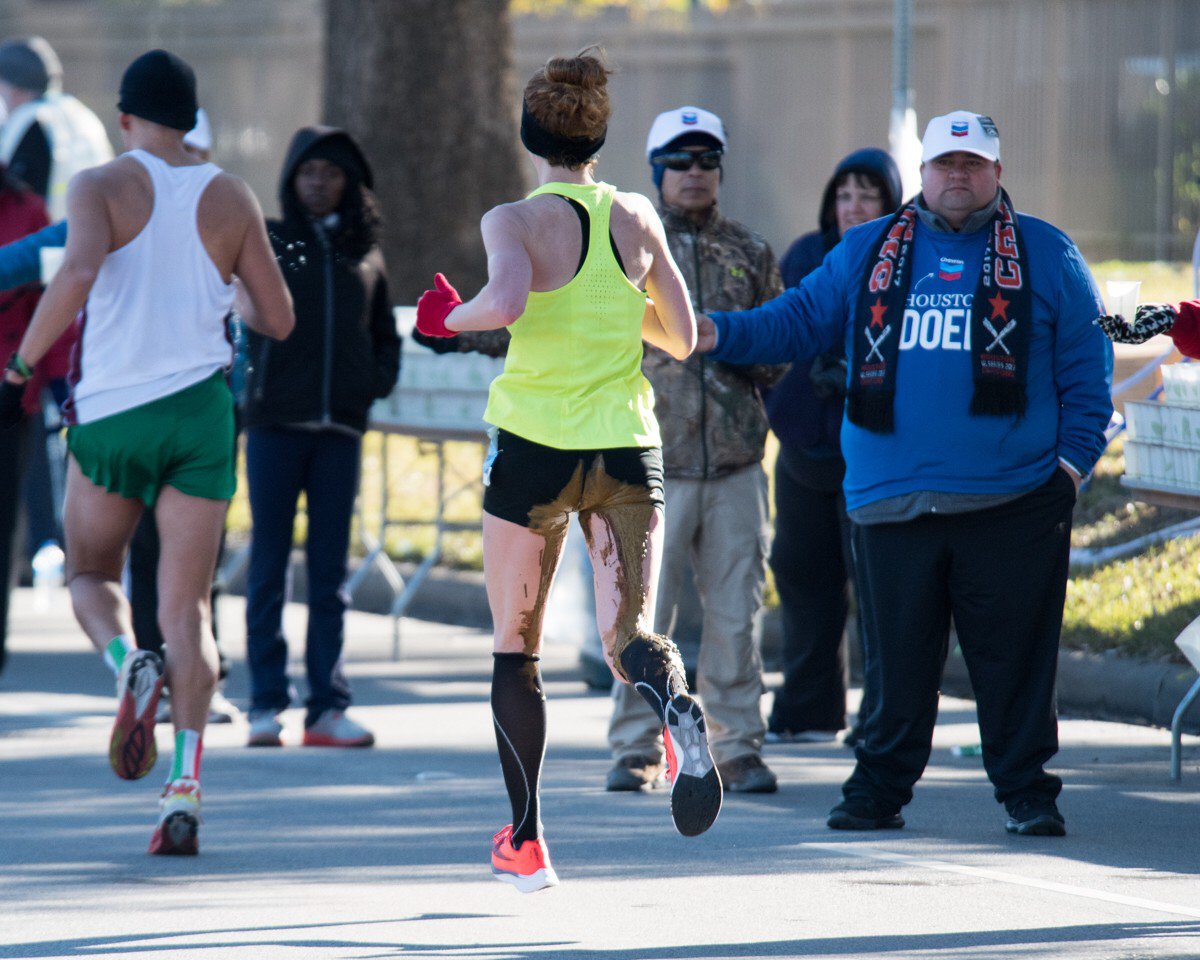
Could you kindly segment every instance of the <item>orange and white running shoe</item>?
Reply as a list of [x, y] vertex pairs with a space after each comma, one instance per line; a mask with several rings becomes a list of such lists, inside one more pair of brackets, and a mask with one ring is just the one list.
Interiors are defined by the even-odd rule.
[[146, 650], [133, 650], [126, 655], [117, 679], [116, 691], [118, 700], [118, 709], [110, 739], [110, 766], [119, 777], [130, 780], [139, 779], [148, 774], [156, 762], [157, 754], [154, 733], [158, 704], [164, 684], [164, 668], [162, 660], [155, 652]]
[[160, 818], [149, 845], [148, 853], [159, 855], [198, 855], [198, 833], [200, 821], [200, 785], [198, 780], [187, 778], [179, 778], [165, 785], [160, 804]]
[[664, 742], [667, 766], [667, 777], [671, 784], [671, 812], [677, 830], [684, 836], [696, 836], [708, 830], [716, 820], [722, 805], [722, 783], [708, 745], [705, 719], [699, 703], [688, 694], [680, 694], [670, 699], [665, 708]]
[[511, 884], [522, 893], [531, 893], [558, 884], [559, 880], [550, 862], [548, 851], [543, 838], [523, 841], [517, 849], [512, 846], [512, 825], [508, 824], [494, 835], [492, 849], [492, 872], [496, 879]]

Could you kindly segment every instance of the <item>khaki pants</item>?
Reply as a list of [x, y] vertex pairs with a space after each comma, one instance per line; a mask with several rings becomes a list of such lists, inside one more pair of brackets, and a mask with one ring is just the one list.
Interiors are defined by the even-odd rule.
[[[768, 536], [767, 480], [761, 466], [757, 464], [716, 480], [666, 480], [665, 545], [655, 624], [656, 632], [670, 636], [685, 578], [694, 574], [703, 609], [701, 644], [697, 668], [698, 694], [705, 711], [711, 752], [718, 763], [761, 752], [765, 728], [760, 702], [763, 691], [761, 655], [753, 639], [753, 621], [762, 604]], [[661, 723], [639, 693], [629, 684], [615, 683], [613, 692], [614, 708], [607, 736], [615, 759], [636, 755], [662, 757]]]

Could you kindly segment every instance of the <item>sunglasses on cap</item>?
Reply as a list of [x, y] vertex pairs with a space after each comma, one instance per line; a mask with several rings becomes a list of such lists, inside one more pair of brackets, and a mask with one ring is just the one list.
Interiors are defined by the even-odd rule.
[[689, 170], [693, 165], [698, 164], [701, 170], [708, 171], [720, 169], [724, 152], [716, 148], [702, 152], [676, 151], [660, 155], [654, 158], [652, 162], [657, 165], [673, 171], [681, 172]]

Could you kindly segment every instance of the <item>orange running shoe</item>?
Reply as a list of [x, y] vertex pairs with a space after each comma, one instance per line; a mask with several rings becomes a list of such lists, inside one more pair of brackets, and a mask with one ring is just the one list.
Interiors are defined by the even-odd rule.
[[547, 848], [542, 838], [522, 842], [518, 849], [512, 846], [512, 825], [510, 824], [494, 835], [492, 850], [492, 872], [496, 879], [509, 883], [523, 893], [531, 893], [558, 884], [559, 880], [551, 864]]
[[198, 831], [200, 820], [200, 798], [201, 794], [199, 781], [188, 778], [179, 778], [167, 784], [164, 788], [160, 805], [160, 818], [147, 852], [158, 855], [198, 855]]
[[156, 762], [157, 754], [154, 733], [158, 702], [162, 692], [164, 680], [164, 668], [162, 660], [156, 653], [146, 650], [134, 650], [127, 653], [117, 680], [118, 709], [110, 739], [110, 766], [119, 777], [130, 780], [141, 778], [148, 774]]
[[665, 710], [666, 721], [663, 732], [667, 766], [667, 777], [671, 784], [671, 812], [677, 830], [684, 836], [696, 836], [708, 830], [716, 820], [722, 805], [722, 784], [708, 745], [705, 718], [698, 702], [687, 694], [680, 694], [670, 699]]

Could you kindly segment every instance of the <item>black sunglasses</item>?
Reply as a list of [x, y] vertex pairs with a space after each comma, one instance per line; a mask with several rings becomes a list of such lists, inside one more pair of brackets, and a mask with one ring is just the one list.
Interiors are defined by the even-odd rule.
[[663, 154], [654, 158], [653, 163], [671, 170], [681, 172], [689, 170], [694, 164], [698, 164], [701, 170], [708, 171], [719, 169], [722, 163], [723, 151], [716, 149], [700, 152], [679, 151]]

